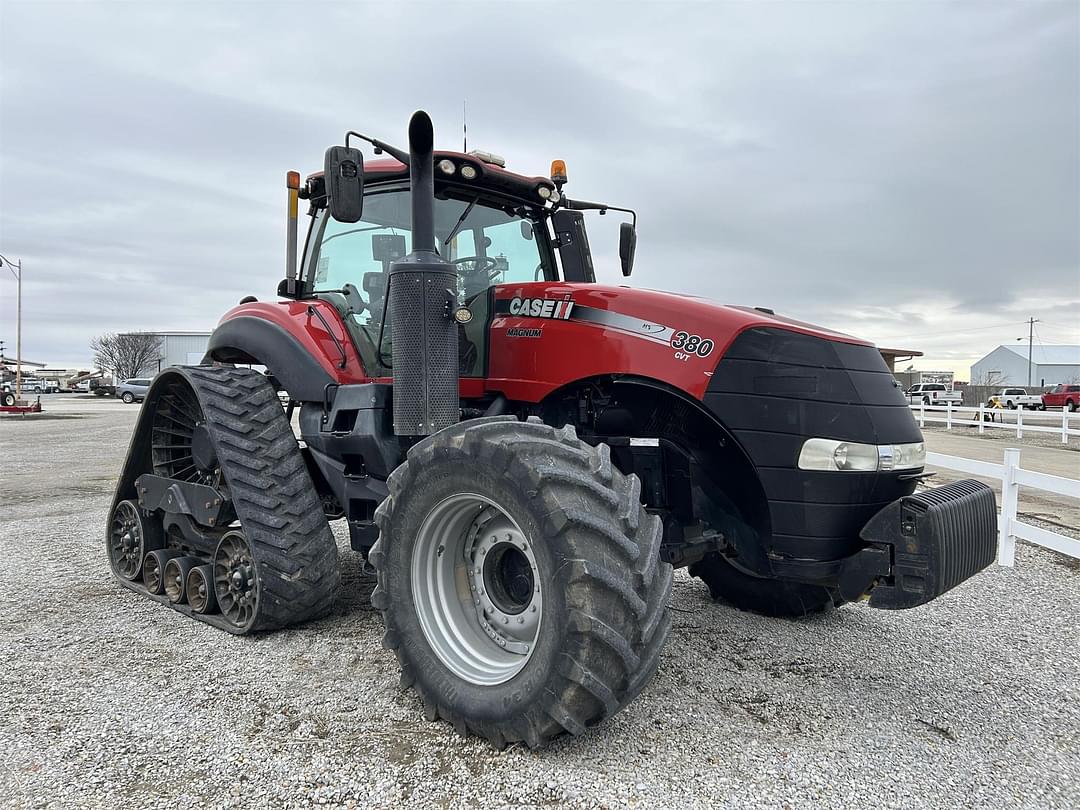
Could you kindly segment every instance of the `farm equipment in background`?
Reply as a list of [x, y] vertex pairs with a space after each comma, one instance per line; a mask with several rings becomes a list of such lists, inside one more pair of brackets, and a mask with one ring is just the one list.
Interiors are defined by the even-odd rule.
[[[584, 213], [624, 212], [618, 254], [625, 277], [634, 263], [637, 215], [628, 209], [566, 197], [566, 166], [556, 160], [549, 178], [515, 174], [494, 154], [434, 151], [431, 121], [422, 111], [409, 122], [409, 151], [354, 132], [326, 152], [324, 173], [288, 176], [287, 269], [275, 303], [247, 298], [224, 316], [210, 340], [204, 365], [164, 369], [148, 389], [104, 533], [112, 569], [124, 586], [229, 632], [243, 634], [297, 624], [330, 612], [339, 586], [338, 549], [327, 520], [341, 519], [378, 579], [371, 601], [385, 619], [385, 644], [399, 658], [403, 684], [418, 691], [427, 714], [501, 746], [518, 740], [538, 748], [562, 733], [581, 734], [632, 701], [654, 673], [672, 621], [668, 605], [674, 567], [688, 567], [719, 599], [772, 616], [802, 616], [851, 600], [883, 608], [910, 608], [935, 598], [992, 562], [996, 538], [995, 500], [989, 488], [970, 480], [915, 494], [924, 466], [923, 438], [878, 351], [867, 342], [756, 308], [723, 306], [688, 296], [597, 284]], [[296, 261], [298, 199], [307, 200], [311, 222], [300, 265]], [[382, 158], [365, 161], [355, 142], [368, 142]], [[267, 375], [238, 366], [265, 365]]]

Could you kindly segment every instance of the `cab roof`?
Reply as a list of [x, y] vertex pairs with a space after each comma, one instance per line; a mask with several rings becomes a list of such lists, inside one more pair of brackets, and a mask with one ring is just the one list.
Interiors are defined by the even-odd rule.
[[[556, 186], [550, 178], [542, 176], [529, 176], [517, 173], [492, 163], [485, 162], [475, 155], [460, 152], [439, 150], [434, 152], [434, 160], [436, 167], [435, 178], [444, 182], [451, 182], [460, 187], [478, 186], [488, 190], [498, 191], [516, 197], [522, 197], [536, 204], [542, 204], [546, 200], [538, 195], [537, 190], [542, 186], [554, 191]], [[378, 182], [408, 177], [408, 167], [393, 157], [380, 157], [363, 161], [365, 182]], [[326, 196], [323, 190], [323, 170], [307, 175], [307, 186], [310, 198]], [[448, 175], [437, 167], [444, 159], [454, 163], [454, 171]], [[463, 166], [471, 166], [476, 172], [475, 178], [467, 179], [460, 174]]]

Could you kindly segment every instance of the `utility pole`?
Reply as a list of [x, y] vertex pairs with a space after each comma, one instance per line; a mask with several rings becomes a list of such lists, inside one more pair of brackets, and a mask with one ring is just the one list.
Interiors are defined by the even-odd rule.
[[1032, 384], [1032, 356], [1033, 334], [1033, 328], [1035, 323], [1040, 322], [1032, 317], [1029, 320], [1029, 341], [1028, 364], [1028, 379], [1027, 386], [1030, 388]]
[[17, 330], [16, 351], [17, 355], [16, 360], [17, 364], [16, 371], [16, 384], [15, 393], [17, 402], [21, 400], [21, 285], [22, 279], [21, 258], [18, 263], [13, 263], [0, 253], [0, 263], [6, 264], [9, 270], [17, 280]]

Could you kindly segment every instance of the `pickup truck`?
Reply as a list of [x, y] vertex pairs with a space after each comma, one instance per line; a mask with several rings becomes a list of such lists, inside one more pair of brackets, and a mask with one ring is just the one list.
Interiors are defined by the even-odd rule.
[[1013, 387], [1003, 389], [997, 394], [993, 395], [990, 399], [998, 402], [1007, 409], [1014, 409], [1019, 408], [1035, 410], [1040, 408], [1042, 404], [1042, 396], [1035, 394], [1028, 394], [1024, 388]]
[[910, 403], [914, 404], [921, 403], [927, 405], [934, 405], [943, 406], [950, 403], [955, 406], [962, 405], [962, 392], [949, 390], [946, 385], [939, 383], [924, 383], [914, 385], [907, 391], [906, 395]]
[[1043, 394], [1041, 398], [1041, 409], [1053, 407], [1060, 407], [1074, 413], [1080, 406], [1080, 384], [1058, 384], [1049, 391]]

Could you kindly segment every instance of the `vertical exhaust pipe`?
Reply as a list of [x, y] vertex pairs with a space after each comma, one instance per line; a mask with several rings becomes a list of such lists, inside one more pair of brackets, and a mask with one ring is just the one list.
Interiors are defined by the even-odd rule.
[[457, 325], [451, 314], [456, 307], [457, 276], [455, 267], [437, 254], [434, 213], [433, 125], [426, 112], [418, 111], [411, 118], [408, 131], [411, 194], [412, 250], [408, 256], [390, 265], [388, 283], [388, 301], [392, 323], [393, 405], [395, 434], [401, 436], [426, 436], [459, 421], [458, 348]]

